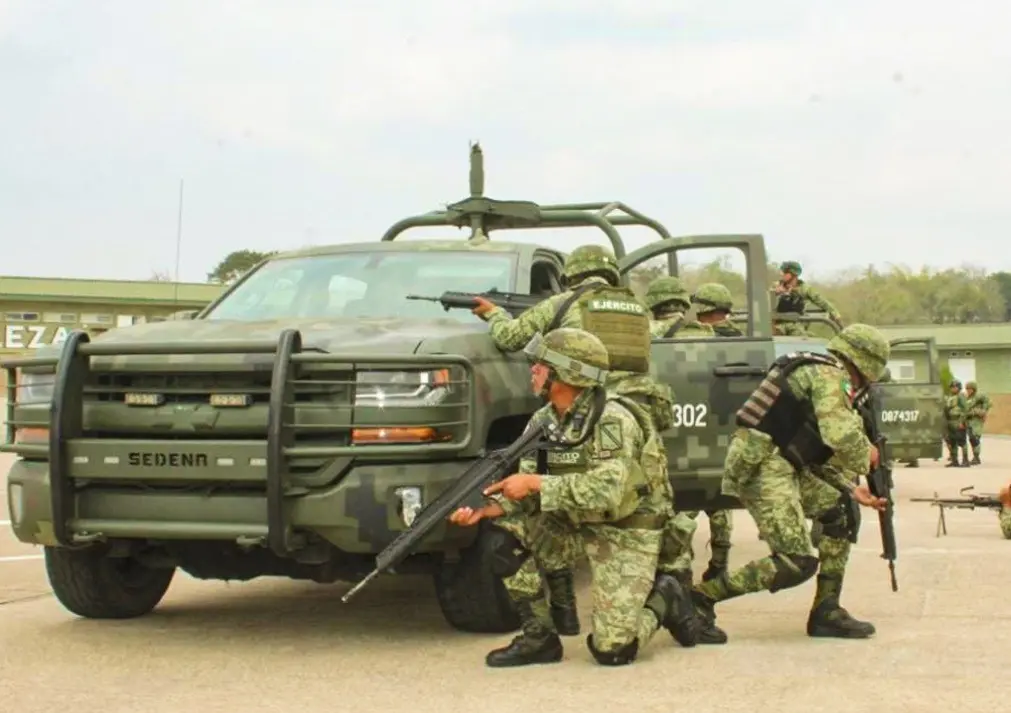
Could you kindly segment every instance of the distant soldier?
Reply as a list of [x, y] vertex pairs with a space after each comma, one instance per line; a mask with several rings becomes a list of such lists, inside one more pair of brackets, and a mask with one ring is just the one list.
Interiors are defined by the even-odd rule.
[[[647, 310], [630, 288], [621, 285], [616, 259], [611, 251], [599, 245], [584, 245], [573, 250], [566, 259], [563, 270], [564, 292], [546, 298], [516, 318], [484, 298], [476, 298], [477, 306], [471, 311], [489, 324], [491, 338], [499, 349], [513, 353], [524, 348], [536, 334], [544, 335], [561, 327], [582, 329], [598, 337], [604, 344], [610, 359], [610, 369], [606, 386], [609, 392], [629, 397], [648, 410], [659, 432], [672, 426], [672, 396], [669, 388], [652, 377], [649, 372], [651, 343]], [[572, 571], [568, 569], [546, 573], [557, 628], [561, 634], [576, 635], [579, 630]]]
[[968, 441], [971, 446], [973, 457], [971, 461], [972, 466], [981, 464], [980, 456], [981, 452], [981, 442], [984, 426], [988, 413], [991, 408], [991, 402], [988, 396], [978, 392], [976, 381], [970, 381], [965, 384], [966, 396], [966, 420]]
[[[966, 418], [966, 399], [961, 390], [963, 386], [959, 380], [953, 379], [949, 386], [949, 395], [945, 398], [944, 411], [947, 426], [945, 439], [949, 449], [949, 461], [945, 467], [966, 467], [970, 465], [967, 451]], [[961, 464], [959, 460], [960, 451], [962, 456]]]
[[[836, 322], [841, 329], [843, 325], [841, 315], [833, 305], [814, 288], [801, 279], [802, 269], [800, 263], [795, 261], [786, 261], [780, 264], [781, 280], [772, 288], [776, 298], [774, 312], [780, 314], [804, 315], [806, 303], [810, 302], [827, 313], [830, 319]], [[802, 336], [807, 333], [802, 324], [782, 322], [776, 325], [778, 333], [787, 335]]]
[[998, 515], [999, 523], [1003, 536], [1007, 539], [1011, 540], [1011, 484], [1002, 488], [999, 492], [999, 497], [1002, 507]]

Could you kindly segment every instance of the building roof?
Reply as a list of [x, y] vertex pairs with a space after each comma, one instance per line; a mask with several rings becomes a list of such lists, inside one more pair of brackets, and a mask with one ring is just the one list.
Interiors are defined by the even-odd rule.
[[[891, 340], [902, 338], [921, 338], [934, 337], [939, 348], [1011, 348], [1011, 323], [936, 324], [883, 326], [879, 327], [880, 331]], [[914, 344], [909, 349], [919, 349]], [[900, 345], [897, 349], [904, 349]]]
[[207, 283], [190, 283], [144, 280], [93, 280], [73, 278], [47, 278], [0, 276], [0, 300], [8, 302], [20, 300], [35, 302], [105, 304], [126, 303], [155, 303], [165, 305], [177, 303], [183, 306], [204, 306], [216, 298], [226, 289], [224, 285]]

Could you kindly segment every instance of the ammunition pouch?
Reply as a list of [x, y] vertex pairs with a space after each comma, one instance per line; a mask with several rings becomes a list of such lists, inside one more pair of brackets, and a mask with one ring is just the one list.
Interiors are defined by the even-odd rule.
[[820, 515], [816, 519], [821, 525], [822, 534], [827, 537], [843, 540], [856, 544], [861, 523], [860, 505], [852, 497], [848, 492], [843, 492], [834, 506]]
[[805, 309], [805, 301], [803, 297], [794, 291], [779, 295], [777, 300], [775, 312], [782, 314], [803, 314]]
[[507, 578], [516, 574], [531, 554], [517, 537], [511, 533], [499, 527], [493, 526], [489, 528], [484, 536], [488, 538], [488, 549], [491, 572], [496, 576], [502, 578]]

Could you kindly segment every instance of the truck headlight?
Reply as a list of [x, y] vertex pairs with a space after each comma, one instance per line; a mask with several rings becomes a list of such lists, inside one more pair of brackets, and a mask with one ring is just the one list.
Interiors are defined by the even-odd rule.
[[370, 371], [358, 372], [356, 379], [356, 405], [387, 407], [412, 407], [440, 404], [452, 391], [451, 378], [449, 368], [431, 371]]
[[46, 404], [51, 404], [54, 394], [54, 385], [55, 373], [26, 372], [21, 371], [19, 375], [17, 397], [16, 401], [18, 405]]

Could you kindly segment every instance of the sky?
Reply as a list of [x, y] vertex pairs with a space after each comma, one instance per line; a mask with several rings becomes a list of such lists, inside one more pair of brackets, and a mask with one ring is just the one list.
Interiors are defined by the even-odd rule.
[[[174, 0], [170, 3], [102, 0], [0, 0], [0, 275], [148, 279], [155, 271], [175, 275], [180, 181], [183, 185], [179, 278], [199, 282], [228, 252], [375, 240], [396, 221], [467, 197], [468, 142], [481, 140], [489, 197], [550, 202], [622, 201], [662, 221], [672, 234], [762, 233], [772, 260], [798, 259], [813, 279], [856, 265], [958, 266], [966, 263], [1011, 271], [1011, 250], [1000, 249], [1011, 222], [1011, 7], [999, 2], [920, 0], [724, 0], [720, 3], [668, 0], [296, 0]], [[588, 230], [538, 231], [519, 237], [568, 249], [604, 238]], [[635, 227], [625, 233], [629, 251], [653, 238]], [[411, 232], [414, 237], [466, 236], [452, 228]]]

